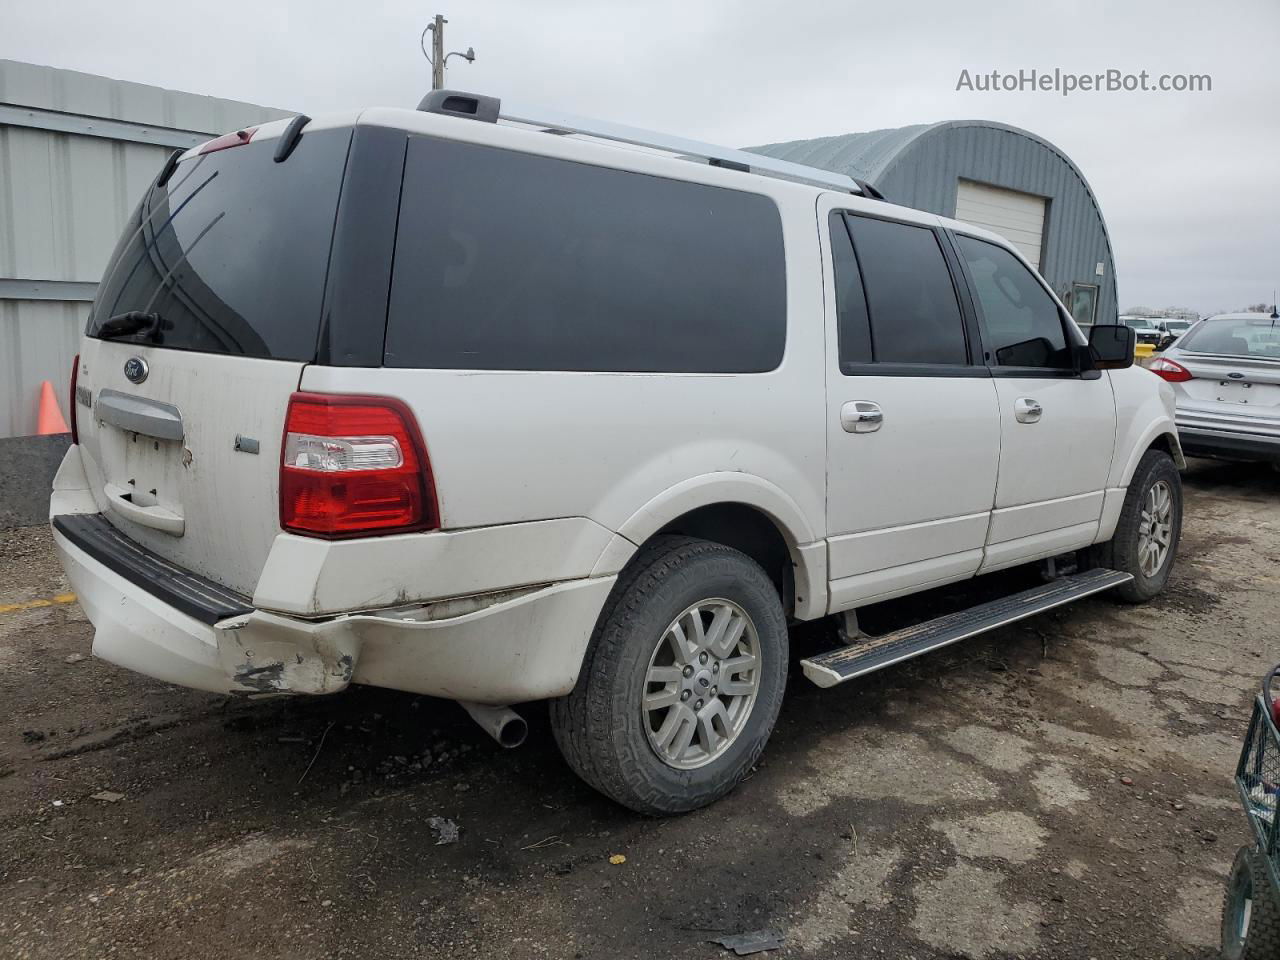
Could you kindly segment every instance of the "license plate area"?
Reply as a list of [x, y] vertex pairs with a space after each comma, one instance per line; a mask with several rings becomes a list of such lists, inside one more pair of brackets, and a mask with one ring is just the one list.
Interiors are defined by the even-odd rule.
[[180, 512], [181, 502], [178, 472], [183, 449], [182, 443], [154, 438], [135, 433], [122, 435], [123, 452], [121, 473], [112, 478], [117, 485], [127, 489], [130, 501], [141, 508], [161, 505]]
[[1217, 401], [1231, 403], [1248, 404], [1254, 400], [1254, 389], [1251, 383], [1235, 381], [1224, 381], [1218, 381], [1215, 389]]
[[183, 473], [190, 461], [184, 442], [185, 428], [181, 413], [176, 406], [161, 401], [108, 389], [99, 391], [95, 407], [101, 467], [106, 485], [105, 493], [129, 519], [145, 523], [152, 516], [141, 511], [151, 509], [158, 513], [181, 515]]

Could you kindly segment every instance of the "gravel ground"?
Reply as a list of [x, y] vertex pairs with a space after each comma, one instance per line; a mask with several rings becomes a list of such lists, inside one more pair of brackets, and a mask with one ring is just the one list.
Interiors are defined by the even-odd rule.
[[[542, 706], [528, 708], [533, 733], [523, 749], [503, 753], [452, 703], [361, 688], [335, 698], [250, 703], [173, 688], [89, 658], [91, 627], [73, 602], [0, 614], [0, 957], [208, 958], [456, 957], [711, 958], [728, 955], [711, 939], [772, 926], [786, 938], [778, 957], [1215, 958], [1223, 877], [1247, 831], [1229, 780], [1258, 678], [1280, 655], [1280, 474], [1249, 466], [1195, 462], [1186, 475], [1186, 527], [1177, 569], [1166, 594], [1142, 608], [1091, 599], [830, 691], [818, 691], [793, 671], [779, 726], [761, 764], [740, 790], [710, 809], [668, 821], [641, 819], [603, 800], [573, 778], [554, 749]], [[0, 532], [0, 608], [68, 591], [43, 527]], [[1012, 574], [877, 612], [885, 623], [957, 605], [1017, 578]], [[792, 640], [802, 650], [818, 642], [811, 628]]]

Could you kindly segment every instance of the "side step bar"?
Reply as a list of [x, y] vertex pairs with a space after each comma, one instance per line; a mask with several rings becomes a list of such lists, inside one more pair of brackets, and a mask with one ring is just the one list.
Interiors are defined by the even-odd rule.
[[805, 675], [819, 687], [830, 687], [1082, 598], [1126, 583], [1133, 579], [1131, 574], [1104, 568], [1094, 569], [1063, 577], [1037, 587], [916, 625], [829, 651], [801, 662]]

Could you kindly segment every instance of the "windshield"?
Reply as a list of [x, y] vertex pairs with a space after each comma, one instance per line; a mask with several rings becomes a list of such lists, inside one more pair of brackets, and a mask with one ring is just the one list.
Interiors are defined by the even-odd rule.
[[1226, 319], [1206, 321], [1178, 341], [1178, 349], [1205, 354], [1271, 359], [1280, 359], [1280, 322], [1266, 318], [1253, 319]]
[[1121, 321], [1126, 325], [1134, 329], [1150, 329], [1150, 321], [1144, 318], [1121, 317]]
[[276, 141], [254, 142], [192, 157], [179, 164], [165, 185], [152, 185], [130, 218], [104, 275], [87, 327], [88, 336], [186, 350], [288, 360], [311, 360], [315, 356], [327, 267], [350, 129], [306, 132], [287, 162], [274, 163]]

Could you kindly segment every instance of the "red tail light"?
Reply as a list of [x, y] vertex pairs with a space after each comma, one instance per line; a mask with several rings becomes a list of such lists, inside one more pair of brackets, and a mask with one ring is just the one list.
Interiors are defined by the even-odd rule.
[[69, 398], [69, 422], [73, 445], [78, 443], [77, 395], [77, 387], [79, 360], [79, 353], [74, 358], [70, 379]]
[[412, 414], [402, 402], [391, 398], [297, 392], [291, 397], [286, 418], [280, 481], [280, 522], [283, 529], [307, 535], [332, 538], [417, 531], [439, 527], [439, 515], [428, 457]]
[[1166, 381], [1173, 382], [1183, 382], [1193, 379], [1192, 373], [1180, 364], [1167, 358], [1160, 357], [1154, 359], [1148, 366], [1149, 370]]

